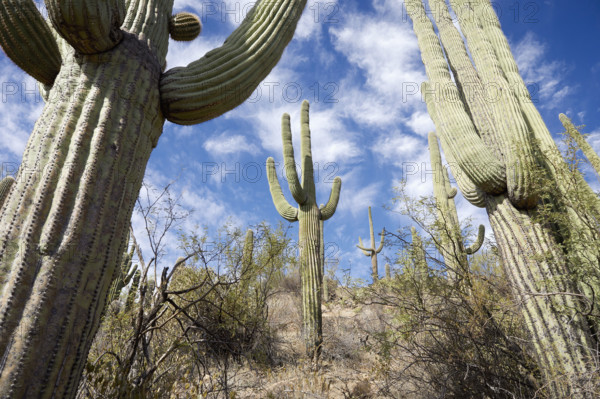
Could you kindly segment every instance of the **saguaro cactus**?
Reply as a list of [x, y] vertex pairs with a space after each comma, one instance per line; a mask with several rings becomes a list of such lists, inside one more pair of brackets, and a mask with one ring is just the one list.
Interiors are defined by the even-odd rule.
[[113, 300], [119, 299], [120, 294], [123, 288], [128, 285], [131, 281], [138, 268], [137, 264], [133, 265], [133, 257], [135, 250], [134, 244], [133, 246], [132, 244], [129, 252], [124, 252], [121, 264], [120, 270], [112, 284], [109, 292], [108, 303], [112, 303]]
[[7, 177], [6, 177], [0, 181], [0, 210], [14, 182], [14, 178], [13, 178], [9, 176]]
[[414, 267], [415, 279], [418, 281], [422, 281], [426, 279], [429, 274], [429, 270], [428, 265], [426, 259], [426, 255], [421, 238], [414, 226], [411, 226], [411, 238], [412, 238], [410, 254], [410, 259], [412, 262]]
[[[322, 271], [322, 288], [323, 286], [322, 295], [322, 299], [325, 303], [328, 300], [329, 296], [327, 278], [325, 274], [326, 272], [325, 253], [324, 230], [324, 222], [322, 218], [320, 221], [320, 243], [319, 245], [321, 261]], [[322, 204], [321, 203], [320, 208], [322, 208], [326, 205]]]
[[479, 250], [483, 243], [485, 235], [485, 226], [479, 225], [477, 240], [469, 247], [464, 246], [457, 212], [454, 199], [457, 193], [457, 189], [451, 187], [447, 169], [443, 166], [437, 138], [434, 132], [430, 132], [428, 136], [430, 157], [433, 173], [433, 189], [437, 210], [438, 217], [437, 230], [439, 231], [441, 241], [438, 246], [438, 249], [444, 258], [448, 273], [449, 279], [455, 279], [458, 273], [464, 276], [468, 276], [469, 270], [467, 260], [467, 255], [473, 254]]
[[363, 254], [371, 258], [372, 274], [372, 280], [374, 284], [379, 278], [377, 258], [377, 254], [381, 252], [384, 244], [384, 240], [385, 228], [383, 228], [381, 234], [381, 238], [379, 247], [375, 248], [375, 239], [372, 218], [371, 207], [368, 207], [369, 222], [370, 232], [370, 241], [371, 248], [366, 248], [363, 244], [361, 237], [359, 235], [359, 245], [356, 246], [362, 250]]
[[157, 144], [166, 119], [178, 124], [196, 124], [218, 116], [242, 103], [276, 64], [292, 35], [307, 0], [269, 0], [258, 3], [224, 44], [186, 67], [173, 68], [165, 72], [169, 33], [178, 23], [172, 23], [173, 0], [46, 0], [49, 22], [45, 21], [32, 0], [4, 0], [0, 6], [0, 45], [9, 58], [41, 83], [45, 106], [28, 142], [18, 174], [2, 209], [0, 224], [0, 358], [0, 398], [66, 398], [74, 396], [91, 342], [98, 327], [111, 283], [118, 271], [118, 264], [125, 247], [127, 228], [151, 151]]
[[[422, 86], [429, 113], [436, 125], [443, 149], [460, 189], [470, 202], [487, 210], [507, 276], [511, 283], [516, 302], [520, 304], [525, 321], [533, 342], [538, 365], [553, 397], [592, 397], [587, 384], [598, 379], [596, 372], [598, 342], [589, 326], [597, 325], [597, 315], [585, 319], [595, 297], [587, 295], [583, 284], [575, 280], [571, 268], [575, 266], [586, 267], [592, 274], [599, 269], [597, 248], [576, 245], [560, 247], [557, 242], [569, 237], [591, 238], [595, 234], [574, 209], [560, 205], [570, 194], [563, 180], [565, 165], [553, 140], [531, 100], [489, 0], [450, 0], [469, 48], [469, 54], [444, 0], [428, 0], [439, 32], [437, 36], [421, 0], [406, 0], [405, 4], [412, 21], [429, 81]], [[550, 200], [558, 212], [565, 213], [560, 226], [548, 223], [539, 214], [544, 208], [539, 208], [535, 175], [545, 175], [554, 185], [550, 191]], [[598, 210], [598, 200], [584, 181], [580, 178], [580, 189], [589, 193], [591, 206]], [[567, 262], [567, 255], [578, 262]]]
[[267, 172], [271, 195], [276, 209], [283, 218], [291, 222], [299, 221], [300, 267], [302, 286], [303, 316], [303, 331], [307, 354], [316, 365], [320, 356], [322, 341], [322, 313], [321, 306], [322, 284], [322, 262], [320, 248], [322, 244], [321, 231], [321, 221], [325, 221], [332, 217], [338, 204], [341, 186], [341, 177], [335, 177], [329, 199], [326, 205], [319, 208], [317, 204], [312, 158], [309, 121], [309, 102], [303, 101], [301, 109], [301, 157], [302, 181], [299, 180], [296, 169], [290, 124], [290, 115], [284, 114], [282, 118], [282, 133], [284, 165], [290, 191], [294, 199], [298, 204], [298, 209], [288, 203], [284, 196], [276, 174], [275, 161], [270, 157], [267, 161]]

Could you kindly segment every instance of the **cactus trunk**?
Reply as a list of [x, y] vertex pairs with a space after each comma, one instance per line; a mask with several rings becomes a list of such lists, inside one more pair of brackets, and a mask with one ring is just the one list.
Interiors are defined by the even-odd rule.
[[[591, 396], [585, 393], [586, 384], [594, 380], [591, 361], [594, 357], [595, 342], [591, 335], [583, 306], [577, 296], [554, 294], [555, 293], [578, 293], [577, 289], [569, 275], [568, 262], [557, 244], [549, 227], [532, 220], [534, 211], [519, 210], [514, 207], [506, 196], [498, 196], [489, 198], [487, 210], [507, 276], [510, 280], [514, 298], [519, 303], [534, 346], [536, 359], [545, 380], [549, 384], [550, 390], [555, 398], [578, 397], [586, 398]], [[565, 323], [565, 316], [556, 309], [568, 309], [577, 311], [569, 315], [570, 321]]]
[[163, 116], [155, 110], [159, 108], [158, 82], [160, 69], [153, 59], [139, 56], [140, 43], [130, 35], [100, 64], [94, 58], [68, 59], [57, 77], [48, 102], [29, 140], [16, 181], [6, 201], [0, 225], [2, 291], [0, 321], [0, 352], [6, 356], [0, 379], [0, 392], [6, 397], [41, 397], [53, 393], [68, 396], [75, 391], [94, 334], [98, 327], [108, 290], [122, 255], [129, 222], [151, 151], [162, 129]]
[[[16, 180], [9, 189], [1, 209], [0, 222], [0, 392], [0, 398], [74, 398], [89, 348], [99, 325], [112, 281], [117, 274], [124, 249], [128, 226], [149, 157], [161, 134], [165, 118], [191, 124], [214, 118], [240, 104], [275, 65], [292, 36], [306, 0], [278, 0], [259, 3], [231, 36], [245, 40], [232, 40], [189, 66], [164, 72], [173, 0], [113, 0], [109, 2], [46, 0], [51, 28], [30, 0], [8, 0], [0, 8], [0, 44], [8, 56], [43, 85], [42, 92], [46, 105], [30, 136]], [[239, 90], [222, 90], [225, 85]], [[223, 93], [215, 99], [215, 91]], [[213, 75], [202, 72], [208, 68]]]

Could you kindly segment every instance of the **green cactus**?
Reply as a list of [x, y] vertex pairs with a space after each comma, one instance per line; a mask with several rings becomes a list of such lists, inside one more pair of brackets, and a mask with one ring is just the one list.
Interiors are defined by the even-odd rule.
[[[46, 0], [49, 24], [44, 19], [32, 0], [5, 0], [0, 7], [0, 45], [9, 58], [41, 83], [42, 95], [46, 103], [29, 139], [18, 175], [0, 215], [0, 358], [0, 397], [74, 398], [90, 346], [101, 319], [111, 284], [124, 251], [127, 229], [150, 155], [161, 135], [165, 121], [189, 125], [212, 119], [242, 104], [277, 63], [292, 37], [307, 0], [265, 0], [258, 3], [223, 45], [187, 66], [165, 70], [173, 0]], [[28, 175], [31, 171], [40, 171], [34, 179]]]
[[426, 259], [426, 255], [421, 238], [414, 226], [411, 226], [411, 236], [412, 240], [410, 254], [410, 258], [414, 267], [415, 281], [422, 281], [426, 280], [429, 275], [429, 270], [428, 265]]
[[590, 145], [585, 138], [573, 124], [570, 118], [569, 118], [564, 114], [559, 114], [559, 118], [564, 127], [566, 131], [573, 139], [577, 145], [581, 150], [592, 166], [598, 175], [600, 175], [600, 158]]
[[0, 181], [0, 209], [1, 209], [8, 195], [10, 190], [14, 183], [14, 178], [13, 178], [9, 176], [6, 177]]
[[381, 234], [381, 238], [379, 247], [375, 248], [375, 239], [372, 218], [371, 207], [368, 207], [369, 223], [370, 230], [371, 248], [366, 248], [363, 244], [361, 237], [359, 235], [359, 245], [356, 246], [362, 250], [363, 254], [371, 258], [372, 276], [372, 280], [374, 284], [379, 278], [378, 269], [377, 256], [381, 251], [384, 244], [384, 240], [385, 228], [383, 228]]
[[135, 301], [139, 287], [141, 277], [141, 273], [139, 269], [137, 269], [134, 274], [132, 280], [131, 286], [129, 288], [125, 304], [125, 308], [124, 308], [126, 312], [130, 311]]
[[278, 180], [275, 165], [273, 158], [269, 157], [267, 161], [267, 172], [271, 195], [276, 209], [282, 217], [291, 222], [299, 221], [300, 268], [302, 284], [303, 318], [303, 332], [306, 348], [307, 356], [313, 360], [314, 364], [318, 364], [322, 342], [322, 314], [321, 307], [322, 285], [322, 255], [319, 247], [322, 246], [321, 223], [332, 217], [338, 204], [341, 186], [341, 178], [335, 177], [330, 196], [326, 205], [319, 208], [317, 204], [311, 147], [311, 136], [309, 124], [309, 102], [303, 101], [301, 109], [301, 157], [302, 181], [299, 180], [296, 169], [289, 115], [285, 113], [282, 118], [282, 133], [284, 165], [290, 191], [294, 199], [298, 204], [298, 209], [291, 206], [285, 198]]
[[384, 267], [385, 267], [385, 278], [388, 280], [392, 279], [391, 278], [391, 268], [389, 264], [390, 263], [386, 263]]
[[429, 132], [428, 139], [430, 157], [433, 173], [433, 189], [438, 216], [437, 230], [439, 231], [441, 240], [438, 246], [438, 249], [444, 258], [450, 280], [455, 278], [458, 271], [464, 276], [468, 276], [469, 270], [467, 259], [467, 255], [472, 255], [480, 249], [483, 243], [485, 236], [485, 226], [479, 225], [477, 240], [470, 246], [465, 248], [463, 240], [459, 221], [454, 199], [457, 193], [457, 189], [451, 187], [447, 169], [443, 166], [437, 138], [434, 132]]
[[[446, 158], [463, 194], [474, 205], [486, 208], [498, 245], [507, 277], [513, 286], [516, 302], [520, 305], [545, 382], [553, 397], [588, 397], [581, 377], [594, 375], [598, 342], [591, 330], [598, 330], [597, 316], [585, 317], [593, 298], [582, 281], [573, 282], [572, 265], [557, 242], [569, 237], [577, 237], [580, 243], [569, 248], [569, 258], [578, 260], [576, 264], [592, 272], [600, 268], [598, 249], [584, 244], [592, 241], [596, 233], [575, 210], [563, 204], [573, 198], [565, 178], [569, 172], [550, 134], [530, 97], [489, 0], [450, 0], [469, 50], [454, 24], [444, 0], [430, 0], [429, 5], [439, 33], [439, 38], [421, 0], [406, 0], [405, 4], [412, 21], [429, 81], [421, 85], [429, 113], [436, 126]], [[551, 202], [558, 211], [564, 213], [564, 225], [556, 227], [539, 216], [545, 208], [538, 206], [536, 179], [541, 173], [553, 184]], [[600, 210], [600, 202], [583, 179], [577, 176], [580, 192], [586, 194], [595, 211]], [[496, 88], [494, 102], [484, 96], [490, 88]], [[549, 292], [575, 293], [573, 295], [545, 295]]]
[[196, 15], [187, 12], [186, 11], [173, 15], [169, 23], [169, 32], [172, 39], [176, 41], [191, 41], [195, 39], [200, 35], [202, 27], [200, 20]]

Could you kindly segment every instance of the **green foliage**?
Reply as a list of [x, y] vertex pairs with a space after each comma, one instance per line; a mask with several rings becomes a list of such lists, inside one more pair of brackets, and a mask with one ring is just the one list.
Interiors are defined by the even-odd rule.
[[240, 230], [225, 226], [214, 240], [203, 234], [181, 235], [181, 247], [186, 255], [176, 261], [172, 275], [163, 270], [160, 284], [153, 290], [153, 283], [143, 271], [137, 270], [130, 289], [126, 306], [113, 312], [108, 312], [88, 358], [84, 381], [79, 390], [90, 397], [98, 397], [102, 393], [111, 397], [134, 398], [161, 398], [168, 392], [204, 393], [223, 392], [227, 398], [234, 391], [230, 381], [232, 372], [245, 360], [257, 365], [270, 365], [274, 361], [275, 343], [273, 334], [268, 323], [268, 301], [279, 285], [285, 269], [290, 262], [288, 251], [290, 240], [281, 224], [276, 230], [262, 223], [255, 234], [247, 233], [245, 241]]

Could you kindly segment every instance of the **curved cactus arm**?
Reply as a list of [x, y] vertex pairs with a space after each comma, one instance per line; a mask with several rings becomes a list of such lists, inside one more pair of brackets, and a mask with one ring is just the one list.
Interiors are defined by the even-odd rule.
[[3, 204], [9, 193], [10, 189], [15, 181], [13, 177], [7, 176], [9, 177], [6, 177], [0, 181], [0, 208], [1, 210]]
[[[282, 117], [282, 127], [281, 125], [283, 147], [284, 167], [290, 191], [295, 201], [300, 205], [304, 204], [308, 198], [308, 194], [301, 184], [297, 173], [292, 140], [292, 136], [290, 122], [290, 116], [286, 112]], [[303, 175], [306, 173], [303, 170]]]
[[[474, 15], [472, 0], [451, 0], [452, 5], [459, 19], [461, 28], [471, 49], [476, 49], [471, 54], [479, 75], [488, 88], [494, 85], [497, 95], [493, 101], [481, 101], [476, 108], [471, 110], [471, 115], [491, 111], [496, 116], [492, 128], [495, 133], [497, 145], [496, 152], [501, 151], [505, 163], [508, 195], [514, 205], [523, 209], [530, 209], [538, 204], [538, 199], [533, 186], [532, 174], [537, 170], [531, 131], [524, 118], [517, 98], [503, 72], [491, 42], [494, 38], [488, 36], [480, 26], [478, 20]], [[458, 37], [458, 32], [451, 22], [449, 23]], [[445, 4], [440, 4], [440, 8], [445, 9]], [[444, 43], [445, 34], [441, 36]]]
[[483, 225], [479, 225], [477, 240], [472, 245], [465, 249], [465, 251], [467, 255], [471, 255], [478, 251], [481, 247], [483, 243], [485, 236], [485, 228]]
[[380, 244], [379, 246], [375, 251], [376, 254], [380, 253], [383, 248], [384, 244], [385, 232], [385, 228], [383, 228], [381, 234], [380, 233], [381, 237]]
[[366, 248], [363, 243], [361, 238], [359, 235], [359, 245], [357, 245], [357, 248], [361, 249], [364, 255], [367, 256], [371, 256], [372, 249], [370, 248]]
[[[424, 93], [429, 112], [440, 134], [447, 140], [449, 147], [460, 167], [477, 186], [484, 191], [491, 194], [500, 194], [506, 190], [506, 178], [504, 166], [484, 143], [476, 130], [471, 119], [460, 100], [461, 96], [456, 86], [452, 81], [438, 38], [420, 0], [407, 0], [405, 4], [409, 15], [413, 21], [413, 27], [417, 37], [427, 75], [430, 81], [429, 88], [434, 89], [435, 93], [428, 89]], [[430, 105], [434, 105], [433, 109], [429, 109]]]
[[4, 0], [0, 6], [0, 45], [8, 57], [24, 71], [40, 82], [46, 85], [52, 85], [60, 69], [61, 63], [61, 58], [58, 47], [50, 28], [37, 8], [34, 2], [30, 0]]
[[291, 222], [298, 221], [298, 209], [290, 205], [285, 198], [277, 177], [275, 165], [273, 158], [269, 157], [267, 160], [267, 175], [271, 194], [274, 205], [281, 216], [285, 219]]
[[[479, 189], [476, 186], [462, 170], [458, 164], [454, 159], [450, 150], [442, 137], [440, 137], [441, 146], [453, 175], [460, 190], [464, 197], [473, 205], [481, 208], [485, 207], [485, 194]], [[431, 153], [432, 147], [434, 151], [436, 146], [439, 153], [439, 145], [434, 146], [430, 145], [429, 148]], [[430, 132], [430, 136], [432, 133], [435, 137], [435, 132]], [[437, 135], [435, 138], [435, 142], [437, 145]], [[448, 196], [453, 199], [456, 193], [452, 196]], [[430, 141], [431, 144], [434, 141]]]
[[277, 63], [292, 37], [307, 0], [263, 0], [252, 9], [242, 23], [225, 42], [222, 47], [210, 51], [203, 57], [185, 67], [172, 68], [163, 75], [160, 82], [161, 104], [164, 115], [171, 122], [186, 125], [199, 123], [217, 117], [243, 103]]
[[320, 209], [321, 213], [321, 220], [325, 221], [332, 217], [336, 210], [339, 201], [342, 181], [340, 177], [336, 177], [333, 183], [332, 188], [329, 199], [326, 205], [321, 205]]
[[120, 28], [124, 21], [126, 15], [125, 0], [45, 0], [49, 19], [58, 33], [81, 54], [95, 54], [110, 50], [120, 43], [123, 37], [123, 33]]
[[576, 127], [575, 127], [570, 118], [568, 118], [564, 113], [559, 114], [559, 118], [564, 127], [569, 135], [573, 138], [576, 143], [588, 160], [599, 176], [600, 174], [600, 158]]

